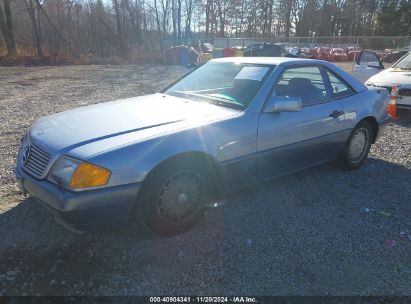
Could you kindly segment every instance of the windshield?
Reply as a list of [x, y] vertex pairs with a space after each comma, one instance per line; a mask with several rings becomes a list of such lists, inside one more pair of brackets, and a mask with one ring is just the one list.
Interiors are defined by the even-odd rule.
[[397, 64], [393, 66], [395, 68], [407, 70], [411, 70], [411, 51], [410, 53], [401, 59]]
[[164, 93], [170, 95], [202, 101], [217, 104], [223, 106], [244, 109], [249, 105], [260, 89], [271, 71], [276, 66], [270, 65], [264, 65], [240, 63], [228, 62], [210, 62], [197, 69], [167, 89]]

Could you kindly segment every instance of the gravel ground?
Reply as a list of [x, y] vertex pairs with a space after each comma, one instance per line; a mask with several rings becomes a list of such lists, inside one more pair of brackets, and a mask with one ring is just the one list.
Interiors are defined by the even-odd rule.
[[328, 164], [288, 176], [240, 193], [221, 208], [207, 210], [208, 214], [200, 224], [184, 234], [168, 238], [156, 237], [138, 224], [133, 224], [127, 229], [105, 234], [75, 235], [55, 224], [50, 214], [32, 201], [19, 195], [12, 172], [20, 139], [27, 127], [38, 117], [83, 105], [154, 92], [188, 70], [180, 67], [145, 67], [131, 66], [84, 66], [28, 68], [0, 68], [0, 160], [0, 295], [171, 295], [194, 294], [217, 295], [411, 295], [411, 187], [411, 122], [403, 120], [390, 124], [385, 134], [372, 149], [370, 157], [361, 169], [345, 173]]

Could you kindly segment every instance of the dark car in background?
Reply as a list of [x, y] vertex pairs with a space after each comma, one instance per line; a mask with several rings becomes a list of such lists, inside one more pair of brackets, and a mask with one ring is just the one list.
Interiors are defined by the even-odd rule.
[[287, 52], [284, 45], [279, 43], [257, 43], [259, 44], [254, 44], [247, 47], [244, 51], [244, 56], [247, 57], [278, 57], [285, 56]]
[[398, 60], [408, 53], [409, 52], [405, 50], [402, 50], [398, 51], [392, 51], [382, 56], [382, 61], [390, 63], [396, 62]]
[[302, 50], [296, 47], [289, 47], [287, 48], [286, 49], [286, 53], [284, 55], [285, 57], [296, 58], [301, 58], [301, 54], [304, 52]]

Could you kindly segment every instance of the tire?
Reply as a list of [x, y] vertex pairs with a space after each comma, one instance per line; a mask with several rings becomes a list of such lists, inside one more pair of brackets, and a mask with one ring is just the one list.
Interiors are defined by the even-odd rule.
[[160, 235], [169, 236], [181, 233], [189, 229], [198, 223], [204, 215], [204, 211], [205, 201], [204, 197], [209, 188], [209, 180], [204, 173], [206, 168], [200, 164], [195, 164], [191, 161], [185, 161], [177, 162], [169, 161], [154, 170], [156, 171], [149, 176], [143, 187], [141, 198], [143, 223], [155, 233]]
[[357, 169], [363, 164], [367, 157], [371, 147], [372, 139], [374, 135], [373, 130], [369, 122], [365, 120], [363, 120], [353, 129], [339, 156], [338, 161], [343, 168], [349, 170]]

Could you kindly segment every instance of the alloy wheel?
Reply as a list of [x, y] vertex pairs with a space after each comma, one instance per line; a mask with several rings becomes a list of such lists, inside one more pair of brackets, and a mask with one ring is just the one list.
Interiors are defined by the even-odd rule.
[[158, 198], [157, 207], [158, 214], [165, 219], [172, 222], [179, 222], [189, 217], [193, 214], [200, 203], [202, 195], [202, 179], [200, 175], [193, 171], [177, 171], [168, 178], [165, 181], [160, 190]]
[[368, 130], [365, 128], [360, 128], [356, 130], [351, 139], [348, 150], [348, 154], [350, 159], [353, 163], [357, 163], [361, 161], [364, 157], [367, 152], [368, 146], [369, 137]]

